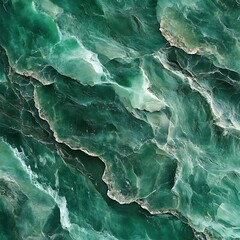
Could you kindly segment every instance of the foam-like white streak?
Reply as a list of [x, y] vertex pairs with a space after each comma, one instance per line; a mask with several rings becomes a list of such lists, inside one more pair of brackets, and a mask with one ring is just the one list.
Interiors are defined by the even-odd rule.
[[13, 148], [12, 149], [12, 150], [15, 156], [20, 162], [24, 171], [27, 173], [33, 185], [53, 198], [59, 208], [60, 212], [60, 221], [63, 228], [67, 230], [71, 227], [71, 223], [69, 217], [69, 212], [67, 208], [67, 202], [65, 197], [62, 197], [58, 195], [58, 192], [53, 190], [51, 186], [44, 186], [40, 183], [38, 182], [38, 178], [37, 174], [32, 171], [30, 167], [31, 166], [27, 166], [24, 160], [26, 157], [23, 152], [19, 152], [17, 149]]
[[74, 36], [70, 36], [76, 40], [79, 46], [78, 52], [77, 50], [75, 56], [69, 56], [70, 58], [74, 58], [74, 57], [78, 58], [80, 57], [86, 61], [87, 62], [91, 64], [94, 69], [97, 73], [102, 74], [104, 73], [102, 64], [100, 62], [98, 58], [97, 54], [85, 48], [81, 42], [80, 43], [79, 39]]
[[[65, 197], [59, 196], [57, 191], [53, 190], [51, 186], [46, 186], [39, 183], [37, 174], [32, 171], [30, 167], [31, 166], [27, 166], [24, 160], [26, 157], [23, 151], [23, 149], [21, 153], [17, 149], [13, 148], [10, 146], [13, 152], [15, 157], [18, 159], [21, 164], [23, 169], [28, 175], [32, 184], [40, 190], [44, 192], [54, 199], [60, 211], [60, 222], [62, 227], [69, 232], [72, 239], [77, 240], [84, 240], [93, 239], [93, 236], [100, 240], [117, 240], [115, 237], [110, 235], [106, 232], [101, 232], [99, 233], [95, 232], [90, 225], [88, 230], [87, 230], [74, 223], [71, 223], [70, 219], [69, 218], [69, 212], [67, 206], [67, 202]], [[58, 186], [59, 182], [59, 177], [57, 171], [55, 174], [56, 180], [55, 185]]]
[[[62, 75], [69, 77], [79, 82], [84, 85], [88, 85], [92, 86], [98, 84], [109, 83], [109, 77], [110, 75], [108, 71], [101, 63], [99, 59], [97, 54], [87, 49], [77, 37], [63, 32], [60, 36], [60, 41], [50, 49], [50, 51], [45, 53], [44, 57], [55, 70]], [[64, 45], [66, 41], [71, 41], [75, 44], [72, 48], [66, 49]], [[74, 68], [74, 71], [69, 71], [68, 66], [71, 68]]]

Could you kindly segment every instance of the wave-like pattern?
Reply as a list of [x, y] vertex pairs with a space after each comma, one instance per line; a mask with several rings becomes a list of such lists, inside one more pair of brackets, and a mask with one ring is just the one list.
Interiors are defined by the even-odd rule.
[[0, 203], [0, 239], [124, 239], [167, 239], [240, 239], [240, 223], [238, 215], [240, 208], [239, 188], [240, 184], [240, 149], [239, 88], [240, 72], [239, 63], [240, 49], [239, 45], [240, 33], [239, 25], [240, 3], [236, 1], [156, 1], [152, 0], [142, 1], [134, 0], [126, 1], [100, 0], [79, 1], [33, 0], [1, 1], [0, 10], [0, 55]]

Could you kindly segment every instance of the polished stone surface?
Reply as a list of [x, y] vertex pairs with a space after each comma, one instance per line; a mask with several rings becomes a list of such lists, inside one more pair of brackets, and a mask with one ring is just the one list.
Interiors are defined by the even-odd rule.
[[85, 0], [3, 0], [0, 5], [0, 210], [0, 240], [26, 239], [83, 240], [115, 239], [126, 240], [167, 240], [171, 239], [187, 240], [200, 239], [223, 240], [240, 239], [240, 113], [240, 1], [196, 0]]

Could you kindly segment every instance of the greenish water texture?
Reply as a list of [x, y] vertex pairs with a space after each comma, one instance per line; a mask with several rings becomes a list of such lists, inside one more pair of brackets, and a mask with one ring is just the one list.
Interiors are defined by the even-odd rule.
[[219, 240], [240, 239], [240, 35], [240, 0], [24, 0], [1, 0], [0, 9], [0, 240], [149, 240]]

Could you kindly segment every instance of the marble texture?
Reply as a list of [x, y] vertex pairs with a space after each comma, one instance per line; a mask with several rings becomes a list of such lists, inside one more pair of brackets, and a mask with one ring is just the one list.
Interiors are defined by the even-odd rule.
[[180, 1], [170, 0], [90, 0], [86, 1], [66, 0], [3, 0], [0, 5], [0, 217], [0, 239], [7, 240], [31, 239], [80, 240], [118, 239], [123, 240], [170, 240], [197, 240], [240, 239], [240, 119], [239, 115], [240, 83], [240, 2], [236, 0], [221, 1], [215, 0], [184, 0]]

